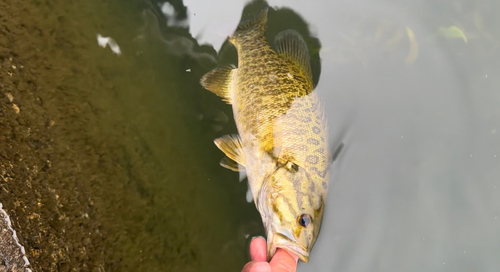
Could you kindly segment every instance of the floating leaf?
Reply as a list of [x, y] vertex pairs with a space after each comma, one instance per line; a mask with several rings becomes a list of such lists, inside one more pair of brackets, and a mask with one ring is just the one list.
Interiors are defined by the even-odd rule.
[[463, 39], [464, 42], [467, 43], [467, 38], [463, 31], [459, 28], [456, 26], [452, 26], [448, 27], [443, 27], [439, 28], [439, 33], [445, 37], [448, 38], [459, 38]]
[[409, 41], [409, 52], [405, 59], [405, 63], [413, 63], [417, 57], [419, 52], [419, 48], [414, 34], [411, 28], [407, 27], [405, 27]]

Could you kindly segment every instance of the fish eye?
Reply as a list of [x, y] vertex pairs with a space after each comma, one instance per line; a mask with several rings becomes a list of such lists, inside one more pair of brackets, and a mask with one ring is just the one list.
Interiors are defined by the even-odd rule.
[[307, 214], [302, 214], [301, 216], [300, 214], [298, 221], [299, 225], [303, 226], [301, 227], [306, 227], [311, 223], [311, 219], [309, 215]]

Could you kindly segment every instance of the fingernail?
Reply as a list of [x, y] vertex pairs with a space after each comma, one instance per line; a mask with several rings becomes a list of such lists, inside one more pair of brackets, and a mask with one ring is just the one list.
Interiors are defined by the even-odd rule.
[[251, 241], [252, 241], [257, 238], [259, 238], [266, 239], [262, 236], [256, 236], [252, 237]]

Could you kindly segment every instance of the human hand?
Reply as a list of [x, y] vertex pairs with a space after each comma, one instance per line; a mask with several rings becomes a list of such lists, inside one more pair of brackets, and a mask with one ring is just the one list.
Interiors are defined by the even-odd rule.
[[258, 237], [251, 241], [250, 246], [250, 253], [251, 261], [246, 264], [241, 272], [296, 272], [297, 264], [298, 260], [298, 256], [283, 249], [279, 248], [277, 250], [270, 262], [267, 262], [267, 244], [264, 238]]

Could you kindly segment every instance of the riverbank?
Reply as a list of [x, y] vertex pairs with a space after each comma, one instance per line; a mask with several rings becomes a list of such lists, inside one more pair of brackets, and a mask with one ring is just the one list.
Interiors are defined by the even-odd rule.
[[[199, 184], [210, 176], [200, 163], [207, 153], [198, 151], [186, 154], [188, 148], [209, 145], [204, 143], [189, 144], [187, 126], [197, 129], [195, 113], [188, 124], [170, 112], [178, 113], [181, 106], [169, 95], [165, 101], [158, 82], [151, 78], [152, 71], [135, 68], [137, 62], [146, 67], [152, 66], [135, 56], [124, 41], [132, 41], [143, 23], [139, 4], [124, 5], [118, 1], [104, 2], [31, 1], [23, 2], [0, 0], [0, 160], [0, 201], [9, 217], [34, 271], [197, 271], [204, 265], [221, 268], [239, 267], [245, 257], [226, 249], [227, 262], [219, 262], [220, 250], [234, 238], [226, 232], [231, 224], [220, 218], [229, 196], [221, 197], [209, 182]], [[98, 47], [95, 35], [113, 25], [115, 35], [126, 35], [119, 39], [127, 55], [118, 57], [109, 50]], [[180, 78], [176, 73], [187, 73], [183, 69], [168, 75], [173, 78]], [[207, 198], [218, 203], [207, 206]], [[163, 63], [176, 63], [164, 58]], [[159, 58], [152, 52], [151, 59]], [[164, 116], [173, 116], [170, 122]], [[199, 222], [208, 222], [210, 228]], [[214, 159], [213, 166], [219, 167]]]

